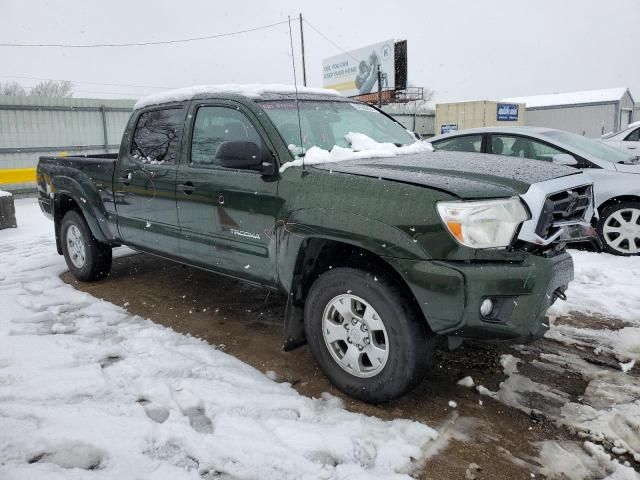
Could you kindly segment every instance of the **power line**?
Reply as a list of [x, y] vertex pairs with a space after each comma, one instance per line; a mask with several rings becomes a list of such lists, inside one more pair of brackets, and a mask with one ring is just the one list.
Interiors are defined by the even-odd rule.
[[102, 48], [144, 46], [159, 45], [174, 44], [199, 41], [237, 35], [252, 32], [269, 28], [287, 23], [288, 19], [270, 24], [232, 32], [182, 39], [147, 42], [119, 43], [89, 44], [64, 44], [42, 43], [0, 43], [0, 47], [32, 47], [75, 48]]
[[319, 35], [339, 50], [353, 59], [357, 62], [358, 62], [362, 60], [355, 57], [350, 53], [334, 42], [321, 32], [315, 27], [305, 18], [303, 18], [303, 22], [304, 22], [313, 30]]

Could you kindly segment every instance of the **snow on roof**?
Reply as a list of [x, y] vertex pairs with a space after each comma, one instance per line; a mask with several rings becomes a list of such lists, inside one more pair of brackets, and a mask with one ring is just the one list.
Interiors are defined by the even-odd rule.
[[[144, 97], [138, 100], [133, 109], [139, 109], [151, 105], [193, 99], [196, 95], [209, 94], [232, 94], [241, 95], [249, 97], [259, 97], [263, 94], [268, 93], [281, 93], [290, 94], [295, 93], [296, 89], [294, 85], [272, 84], [222, 84], [218, 85], [204, 85], [194, 86], [161, 92]], [[335, 90], [297, 86], [297, 91], [301, 94], [314, 94], [337, 95], [340, 93]]]
[[629, 89], [621, 87], [617, 88], [561, 93], [549, 94], [521, 97], [506, 98], [501, 101], [516, 103], [525, 103], [528, 108], [577, 104], [603, 102], [611, 102], [620, 100]]

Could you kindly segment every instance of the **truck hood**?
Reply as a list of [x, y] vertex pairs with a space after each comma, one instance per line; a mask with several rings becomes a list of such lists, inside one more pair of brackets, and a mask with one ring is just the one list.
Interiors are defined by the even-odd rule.
[[580, 171], [569, 167], [541, 161], [495, 155], [463, 152], [444, 152], [440, 151], [406, 155], [400, 155], [392, 157], [349, 160], [336, 163], [318, 164], [313, 167], [334, 172], [378, 178], [433, 188], [450, 193], [464, 199], [491, 198], [510, 197], [526, 193], [531, 184], [571, 175], [584, 175]]

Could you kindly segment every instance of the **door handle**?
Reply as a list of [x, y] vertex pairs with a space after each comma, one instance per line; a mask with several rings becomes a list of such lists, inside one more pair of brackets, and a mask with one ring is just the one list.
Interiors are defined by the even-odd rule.
[[629, 146], [626, 148], [633, 150], [637, 149], [637, 147], [635, 146]]
[[192, 194], [194, 192], [195, 188], [195, 187], [192, 182], [184, 182], [186, 183], [177, 186], [177, 189], [188, 195]]

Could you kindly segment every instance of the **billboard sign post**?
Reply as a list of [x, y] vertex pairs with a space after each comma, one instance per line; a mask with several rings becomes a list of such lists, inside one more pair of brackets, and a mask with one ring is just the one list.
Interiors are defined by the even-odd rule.
[[[374, 93], [380, 89], [395, 89], [395, 49], [393, 40], [388, 40], [323, 60], [323, 87], [331, 89], [335, 89], [345, 96], [353, 96]], [[378, 67], [382, 75], [382, 85], [378, 85]]]

